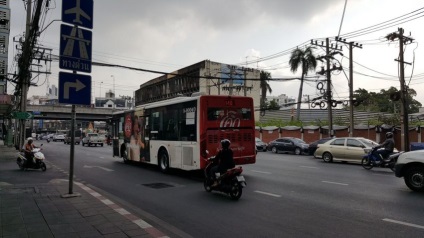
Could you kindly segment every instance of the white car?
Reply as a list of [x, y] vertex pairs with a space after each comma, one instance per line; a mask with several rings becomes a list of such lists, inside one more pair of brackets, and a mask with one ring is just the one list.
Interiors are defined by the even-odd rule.
[[418, 150], [414, 151], [406, 152], [400, 155], [395, 166], [395, 175], [398, 177], [404, 177], [405, 184], [412, 190], [419, 192], [424, 192], [424, 150]]
[[53, 141], [64, 141], [65, 139], [65, 135], [63, 134], [55, 134], [53, 137]]

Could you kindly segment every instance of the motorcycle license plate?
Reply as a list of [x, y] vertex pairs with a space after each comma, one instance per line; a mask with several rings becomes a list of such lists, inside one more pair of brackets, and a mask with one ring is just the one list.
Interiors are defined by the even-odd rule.
[[236, 177], [238, 182], [244, 182], [245, 180], [244, 176], [238, 176]]

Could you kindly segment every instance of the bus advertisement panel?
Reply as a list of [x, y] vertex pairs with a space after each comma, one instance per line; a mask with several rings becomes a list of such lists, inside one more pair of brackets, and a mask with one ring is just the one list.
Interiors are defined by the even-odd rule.
[[112, 121], [112, 132], [114, 140], [113, 145], [114, 156], [122, 157], [125, 162], [132, 161], [149, 163], [158, 165], [162, 171], [166, 171], [170, 168], [189, 170], [204, 169], [207, 157], [215, 155], [220, 148], [220, 141], [225, 138], [230, 140], [236, 164], [248, 164], [255, 163], [255, 133], [253, 101], [251, 97], [231, 96], [221, 96], [203, 95], [205, 96], [181, 97], [152, 103], [140, 106], [133, 110], [114, 113]]

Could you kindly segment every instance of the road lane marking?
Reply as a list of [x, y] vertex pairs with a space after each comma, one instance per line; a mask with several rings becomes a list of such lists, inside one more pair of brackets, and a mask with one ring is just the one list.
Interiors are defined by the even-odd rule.
[[271, 172], [262, 171], [252, 170], [251, 171], [253, 172], [267, 174], [271, 174]]
[[334, 184], [339, 185], [348, 186], [348, 184], [341, 183], [328, 181], [321, 181], [324, 183]]
[[281, 197], [281, 195], [270, 193], [256, 190], [255, 192], [254, 190], [254, 192], [270, 196], [277, 197]]
[[383, 218], [383, 221], [395, 223], [403, 225], [417, 228], [422, 229], [424, 229], [424, 226], [414, 224], [400, 221], [389, 219], [385, 218], [384, 220]]
[[318, 167], [306, 166], [301, 166], [299, 167], [305, 168], [318, 169]]
[[114, 170], [106, 168], [99, 166], [92, 166], [84, 165], [83, 168], [98, 168], [104, 170], [108, 172], [110, 172], [114, 171]]
[[104, 159], [106, 157], [100, 157], [98, 158]]

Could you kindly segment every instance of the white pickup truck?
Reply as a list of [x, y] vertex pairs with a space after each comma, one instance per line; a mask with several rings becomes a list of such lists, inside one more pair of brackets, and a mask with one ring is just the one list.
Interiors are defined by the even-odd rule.
[[99, 134], [95, 133], [87, 133], [87, 134], [82, 140], [82, 146], [88, 145], [89, 146], [93, 145], [97, 146], [98, 145], [103, 146], [103, 141], [99, 136]]

